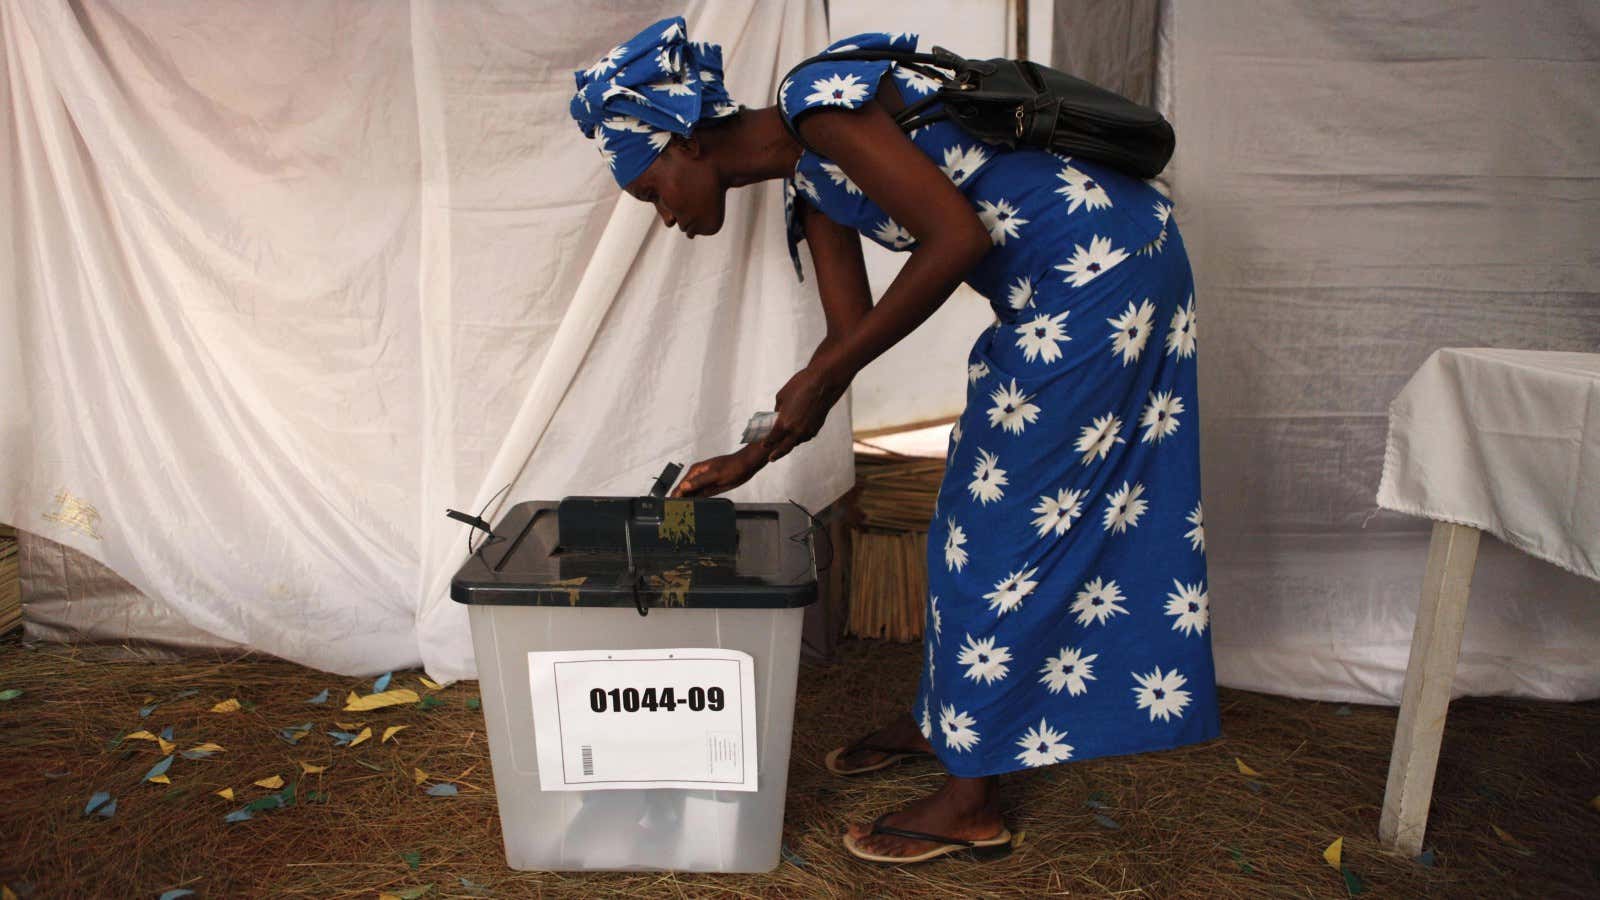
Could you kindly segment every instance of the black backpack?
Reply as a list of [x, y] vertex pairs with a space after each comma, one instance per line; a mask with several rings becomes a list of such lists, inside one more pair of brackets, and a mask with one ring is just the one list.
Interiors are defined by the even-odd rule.
[[[905, 132], [942, 119], [950, 119], [972, 136], [991, 144], [1040, 148], [1099, 162], [1140, 178], [1152, 178], [1162, 171], [1174, 151], [1175, 136], [1171, 125], [1160, 113], [1064, 72], [1028, 61], [1003, 58], [970, 61], [936, 45], [931, 54], [891, 50], [856, 50], [819, 54], [797, 64], [779, 84], [789, 80], [800, 67], [819, 60], [890, 60], [942, 83], [932, 94], [907, 105], [894, 118]], [[783, 122], [802, 147], [814, 151], [787, 119]], [[936, 101], [944, 107], [939, 112], [923, 113]]]

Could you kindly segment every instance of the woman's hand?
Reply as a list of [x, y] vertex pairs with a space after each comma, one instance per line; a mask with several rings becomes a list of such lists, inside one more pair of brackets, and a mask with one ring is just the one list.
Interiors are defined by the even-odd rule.
[[767, 463], [780, 459], [796, 446], [814, 437], [820, 430], [829, 412], [848, 387], [851, 379], [848, 367], [840, 361], [836, 349], [820, 349], [808, 365], [793, 376], [778, 393], [776, 399], [776, 419], [769, 435], [757, 445], [767, 450]]
[[684, 497], [709, 497], [732, 489], [746, 482], [766, 464], [765, 452], [759, 444], [751, 444], [736, 452], [700, 461], [693, 464], [670, 495], [675, 498]]

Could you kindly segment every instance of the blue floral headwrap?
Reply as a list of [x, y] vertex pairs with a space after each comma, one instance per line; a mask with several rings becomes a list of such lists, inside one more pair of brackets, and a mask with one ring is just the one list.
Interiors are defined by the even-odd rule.
[[661, 20], [611, 50], [587, 69], [574, 71], [577, 89], [569, 110], [584, 135], [596, 140], [619, 185], [625, 187], [651, 164], [674, 134], [687, 136], [701, 119], [726, 117], [738, 111], [723, 85], [721, 46], [686, 40], [686, 21], [680, 16]]

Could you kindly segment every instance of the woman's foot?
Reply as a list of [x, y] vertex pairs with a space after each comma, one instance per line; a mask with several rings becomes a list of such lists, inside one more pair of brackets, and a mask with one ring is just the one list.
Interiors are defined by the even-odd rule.
[[848, 771], [870, 767], [878, 764], [893, 754], [883, 750], [858, 749], [862, 746], [890, 748], [902, 753], [932, 753], [932, 748], [908, 712], [885, 726], [854, 742], [851, 746], [858, 748], [838, 755], [833, 762], [836, 767]]
[[[998, 806], [996, 777], [970, 779], [951, 776], [939, 790], [884, 818], [881, 824], [891, 827], [962, 840], [978, 841], [993, 838], [1005, 828]], [[872, 834], [872, 825], [851, 824], [848, 829], [850, 837], [859, 848], [876, 855], [892, 857], [913, 857], [935, 848], [937, 844], [893, 835]]]

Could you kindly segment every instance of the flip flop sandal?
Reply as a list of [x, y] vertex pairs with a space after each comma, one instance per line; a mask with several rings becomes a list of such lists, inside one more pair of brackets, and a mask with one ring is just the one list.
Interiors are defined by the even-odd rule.
[[[848, 746], [836, 748], [828, 753], [825, 759], [825, 767], [830, 773], [841, 776], [851, 776], [878, 771], [908, 759], [925, 758], [932, 758], [933, 754], [927, 751], [915, 750], [908, 751], [902, 748], [887, 747], [860, 742]], [[885, 758], [871, 765], [850, 769], [841, 768], [838, 763], [839, 758], [857, 751], [868, 751], [889, 754]]]
[[881, 834], [902, 837], [937, 844], [934, 848], [915, 856], [893, 857], [876, 854], [862, 848], [847, 831], [843, 837], [844, 846], [855, 857], [876, 863], [897, 864], [924, 862], [943, 855], [971, 849], [979, 859], [995, 859], [1007, 855], [1012, 838], [1011, 832], [1003, 826], [999, 834], [991, 838], [972, 841], [930, 834], [883, 825], [885, 814], [873, 822], [870, 835]]

